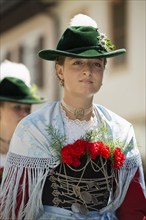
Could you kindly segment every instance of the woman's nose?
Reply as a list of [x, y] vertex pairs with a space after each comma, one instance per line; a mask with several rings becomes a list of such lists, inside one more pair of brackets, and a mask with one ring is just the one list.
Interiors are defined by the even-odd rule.
[[89, 64], [85, 66], [83, 71], [84, 75], [90, 76], [91, 75], [92, 75], [93, 70], [91, 64], [90, 66]]

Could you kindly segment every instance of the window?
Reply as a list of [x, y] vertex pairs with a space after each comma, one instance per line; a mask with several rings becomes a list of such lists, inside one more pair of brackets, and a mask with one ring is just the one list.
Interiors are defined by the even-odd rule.
[[18, 62], [20, 63], [24, 63], [24, 54], [25, 50], [24, 46], [19, 46], [18, 51]]
[[[112, 3], [112, 24], [113, 38], [113, 42], [116, 46], [117, 49], [124, 48], [126, 48], [126, 28], [127, 12], [126, 8], [127, 4], [127, 0], [113, 0]], [[118, 56], [114, 58], [114, 63], [117, 64], [122, 64], [125, 60], [125, 56]]]
[[43, 77], [44, 79], [43, 74], [44, 73], [43, 66], [43, 60], [38, 57], [37, 56], [38, 51], [42, 49], [44, 45], [44, 38], [42, 37], [40, 37], [37, 42], [37, 44], [35, 48], [34, 49], [34, 56], [35, 54], [34, 61], [34, 71], [36, 76], [35, 78], [35, 82], [39, 87], [43, 87]]
[[18, 51], [18, 62], [22, 63], [27, 66], [27, 67], [30, 71], [31, 79], [31, 84], [36, 84], [39, 88], [43, 87], [43, 80], [44, 76], [43, 65], [43, 60], [38, 57], [37, 55], [38, 51], [42, 49], [43, 47], [44, 42], [44, 38], [40, 36], [38, 36], [34, 41], [33, 39], [33, 43], [27, 39], [19, 47], [17, 53]]
[[9, 51], [7, 51], [5, 55], [3, 60], [6, 60], [4, 59], [9, 60], [11, 61], [12, 60], [11, 57], [11, 52]]

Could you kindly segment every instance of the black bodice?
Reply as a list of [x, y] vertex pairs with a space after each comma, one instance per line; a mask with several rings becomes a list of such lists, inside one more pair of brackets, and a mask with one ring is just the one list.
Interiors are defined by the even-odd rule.
[[77, 167], [68, 166], [64, 164], [60, 164], [53, 170], [49, 174], [46, 180], [44, 187], [42, 199], [43, 204], [53, 206], [62, 207], [70, 210], [72, 207], [76, 209], [77, 206], [81, 206], [84, 210], [85, 207], [88, 210], [99, 210], [106, 206], [112, 193], [112, 187], [114, 179], [111, 167], [111, 162], [100, 158], [102, 157], [98, 157], [93, 161], [90, 160], [87, 164], [87, 159], [84, 155], [81, 159], [81, 165]]

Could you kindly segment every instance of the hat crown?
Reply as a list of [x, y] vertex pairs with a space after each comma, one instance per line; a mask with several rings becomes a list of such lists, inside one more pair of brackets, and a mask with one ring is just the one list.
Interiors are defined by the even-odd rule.
[[29, 87], [21, 80], [17, 78], [11, 77], [7, 77], [3, 79], [0, 84], [0, 94], [1, 96], [16, 97], [22, 97], [20, 98], [24, 97], [32, 95], [31, 94]]
[[66, 51], [76, 50], [79, 48], [96, 47], [98, 46], [98, 36], [100, 35], [96, 28], [89, 26], [71, 26], [73, 27], [68, 27], [64, 33], [59, 41], [57, 46], [57, 50], [61, 50]]
[[25, 84], [23, 80], [13, 77], [5, 77], [0, 83], [0, 101], [4, 101], [20, 103], [33, 104], [35, 104], [40, 103], [45, 101], [45, 99], [39, 97], [33, 94], [33, 93], [32, 89]]

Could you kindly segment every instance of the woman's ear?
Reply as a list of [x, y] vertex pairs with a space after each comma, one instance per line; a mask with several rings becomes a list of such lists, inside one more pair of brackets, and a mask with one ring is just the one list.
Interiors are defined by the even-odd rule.
[[62, 66], [58, 64], [55, 65], [56, 71], [56, 72], [59, 78], [61, 79], [65, 78], [63, 76], [63, 66]]

